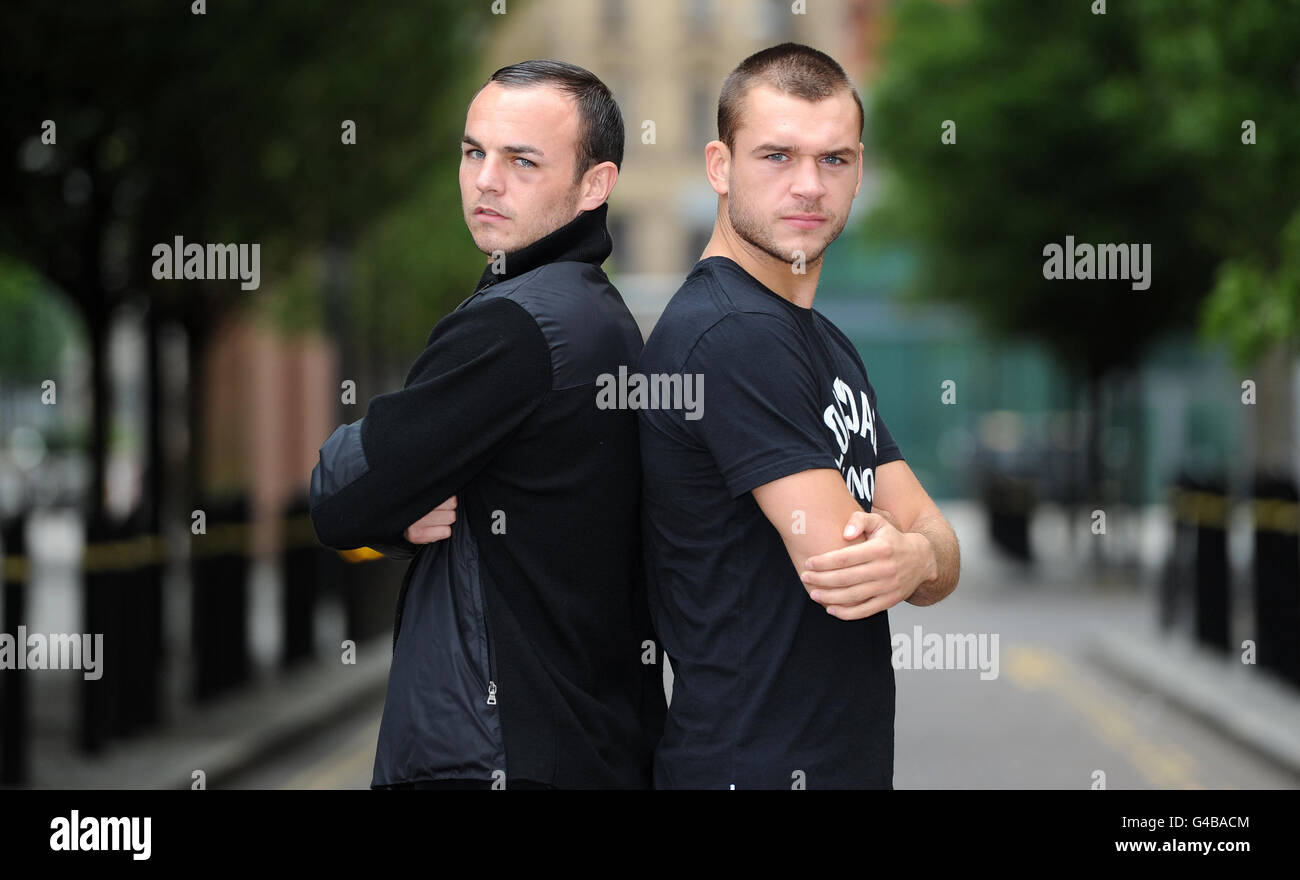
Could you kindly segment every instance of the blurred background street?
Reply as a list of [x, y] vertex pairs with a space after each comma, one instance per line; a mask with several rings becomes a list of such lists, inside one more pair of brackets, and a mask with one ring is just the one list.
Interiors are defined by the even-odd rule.
[[[1158, 636], [1149, 600], [1134, 583], [1090, 584], [1023, 571], [987, 555], [991, 548], [980, 536], [980, 512], [959, 503], [945, 511], [959, 532], [970, 573], [950, 600], [925, 610], [903, 605], [890, 611], [892, 630], [908, 632], [916, 624], [928, 631], [1000, 633], [1001, 667], [999, 678], [985, 681], [973, 670], [901, 670], [896, 673], [898, 692], [895, 787], [902, 789], [1086, 788], [1097, 770], [1105, 771], [1107, 787], [1117, 789], [1271, 789], [1300, 787], [1300, 764], [1282, 762], [1223, 728], [1223, 718], [1199, 716], [1172, 694], [1142, 678], [1122, 674], [1105, 660], [1107, 637], [1151, 643], [1145, 662], [1156, 668], [1177, 669], [1179, 652]], [[267, 760], [229, 779], [231, 788], [366, 788], [369, 784], [382, 701], [369, 703], [287, 755]], [[1187, 686], [1211, 690], [1216, 682], [1192, 680]], [[1290, 710], [1300, 713], [1300, 700]]]
[[[722, 79], [746, 54], [789, 39], [821, 48], [845, 66], [866, 104], [866, 171], [848, 226], [827, 252], [815, 305], [858, 346], [890, 433], [961, 539], [963, 571], [956, 593], [935, 607], [892, 609], [892, 631], [998, 636], [999, 675], [983, 681], [975, 669], [898, 669], [896, 788], [1297, 788], [1300, 780], [1300, 315], [1300, 16], [1289, 2], [1193, 0], [1044, 4], [1037, 0], [818, 0], [797, 13], [787, 0], [512, 0], [505, 15], [450, 0], [316, 3], [310, 14], [243, 0], [212, 4], [204, 15], [157, 0], [56, 4], [16, 0], [0, 18], [0, 255], [0, 634], [103, 634], [103, 671], [0, 668], [0, 788], [368, 787], [403, 562], [319, 546], [307, 515], [307, 483], [320, 446], [337, 425], [361, 418], [371, 397], [399, 387], [434, 324], [470, 291], [484, 264], [465, 228], [456, 179], [465, 106], [493, 69], [527, 58], [557, 57], [591, 69], [610, 86], [626, 120], [627, 150], [608, 216], [615, 249], [605, 268], [647, 334], [709, 238], [717, 202], [702, 173]], [[156, 278], [154, 247], [174, 240], [260, 244], [260, 282]], [[1150, 246], [1149, 287], [1121, 278], [1050, 279], [1044, 256], [1065, 240]]]
[[[1089, 582], [1084, 569], [1060, 563], [1052, 573], [1000, 557], [988, 536], [988, 518], [975, 504], [951, 501], [944, 507], [962, 542], [966, 575], [951, 599], [930, 608], [897, 607], [890, 612], [893, 632], [998, 633], [1000, 654], [997, 678], [984, 680], [978, 670], [897, 670], [896, 785], [897, 789], [1090, 788], [1098, 770], [1113, 789], [1292, 789], [1300, 787], [1300, 702], [1280, 680], [1258, 694], [1242, 693], [1260, 682], [1260, 676], [1228, 669], [1211, 655], [1193, 655], [1186, 634], [1161, 635], [1156, 618], [1154, 572], [1138, 570], [1133, 578]], [[174, 728], [141, 735], [92, 761], [78, 755], [56, 701], [71, 699], [73, 688], [49, 689], [55, 701], [41, 704], [49, 719], [39, 725], [33, 759], [43, 785], [90, 787], [185, 784], [167, 765], [178, 764], [206, 769], [211, 787], [275, 789], [361, 789], [370, 786], [389, 644], [381, 637], [361, 649], [372, 658], [343, 683], [325, 665], [204, 708]], [[1051, 540], [1056, 524], [1047, 512], [1033, 528], [1033, 542]], [[1215, 692], [1237, 689], [1239, 703], [1215, 710]], [[1264, 715], [1263, 729], [1248, 730], [1239, 723], [1248, 711]], [[1116, 646], [1138, 646], [1136, 655]]]

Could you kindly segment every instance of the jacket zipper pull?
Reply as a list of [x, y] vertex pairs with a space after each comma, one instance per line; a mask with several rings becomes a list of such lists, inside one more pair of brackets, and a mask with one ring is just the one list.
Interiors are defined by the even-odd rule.
[[496, 696], [497, 690], [497, 686], [494, 681], [489, 680], [489, 686], [487, 700], [487, 705], [497, 705], [497, 700]]

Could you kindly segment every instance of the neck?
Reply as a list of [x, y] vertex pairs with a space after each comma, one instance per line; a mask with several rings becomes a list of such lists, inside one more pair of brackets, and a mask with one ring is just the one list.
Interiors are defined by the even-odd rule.
[[479, 289], [515, 277], [540, 266], [559, 261], [573, 261], [590, 263], [599, 266], [610, 256], [613, 244], [607, 228], [608, 202], [591, 210], [582, 212], [559, 228], [515, 251], [505, 254], [503, 272], [494, 273], [495, 264], [491, 254], [487, 255], [487, 264], [480, 279]]
[[793, 264], [776, 258], [739, 236], [729, 222], [725, 200], [720, 200], [719, 209], [712, 235], [700, 259], [716, 256], [727, 257], [771, 290], [800, 308], [812, 308], [822, 264], [822, 255], [814, 262], [805, 263], [803, 274], [793, 272]]

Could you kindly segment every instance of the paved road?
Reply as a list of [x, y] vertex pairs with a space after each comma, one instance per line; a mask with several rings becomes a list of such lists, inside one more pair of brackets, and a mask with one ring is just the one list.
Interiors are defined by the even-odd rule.
[[890, 617], [895, 634], [919, 624], [926, 631], [999, 633], [1000, 669], [997, 679], [982, 681], [977, 671], [898, 670], [895, 785], [899, 788], [1010, 789], [1091, 788], [1096, 771], [1103, 771], [1108, 789], [1300, 788], [1298, 779], [1168, 704], [1160, 694], [1146, 692], [1100, 670], [1086, 659], [1087, 636], [1096, 628], [1114, 627], [1141, 639], [1144, 630], [1133, 625], [1145, 615], [1146, 601], [1117, 597], [1076, 598], [1068, 595], [1033, 595], [1033, 588], [1010, 586], [959, 601], [958, 596], [925, 610], [908, 607]]
[[[1138, 610], [1130, 599], [1079, 600], [1068, 596], [1026, 597], [1028, 591], [1009, 586], [999, 594], [959, 603], [957, 596], [929, 609], [904, 608], [891, 614], [894, 631], [911, 633], [918, 623], [924, 632], [999, 633], [999, 677], [982, 681], [978, 670], [897, 670], [896, 788], [1019, 789], [1090, 788], [1098, 770], [1110, 789], [1300, 788], [1300, 781], [1151, 695], [1100, 671], [1081, 656], [1086, 633], [1109, 615], [1119, 617]], [[368, 788], [382, 703], [375, 702], [301, 747], [232, 782], [230, 788]]]
[[[895, 786], [900, 789], [1020, 789], [1091, 788], [1100, 770], [1109, 789], [1300, 788], [1300, 780], [1167, 704], [1158, 694], [1144, 692], [1104, 672], [1087, 659], [1090, 636], [1103, 630], [1146, 639], [1153, 600], [1128, 588], [1108, 589], [1054, 581], [1050, 565], [1030, 575], [985, 554], [977, 535], [955, 524], [963, 544], [964, 574], [958, 590], [944, 602], [926, 609], [905, 605], [890, 610], [892, 632], [912, 635], [917, 624], [925, 633], [998, 635], [998, 677], [983, 681], [977, 668], [897, 670]], [[236, 780], [234, 787], [279, 788], [368, 788], [381, 705], [359, 706], [355, 717], [324, 732], [308, 744]]]

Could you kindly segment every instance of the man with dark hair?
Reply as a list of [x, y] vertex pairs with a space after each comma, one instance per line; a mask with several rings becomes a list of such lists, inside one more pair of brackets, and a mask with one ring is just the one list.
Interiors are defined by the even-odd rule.
[[644, 349], [638, 372], [705, 377], [709, 403], [695, 421], [672, 409], [641, 409], [644, 519], [651, 613], [675, 673], [672, 703], [655, 764], [656, 787], [751, 788], [892, 788], [894, 684], [887, 608], [905, 600], [919, 606], [938, 602], [956, 586], [959, 564], [955, 534], [912, 473], [877, 409], [877, 400], [860, 357], [845, 335], [812, 307], [824, 251], [842, 230], [862, 179], [862, 105], [842, 68], [824, 52], [789, 43], [756, 53], [726, 78], [718, 107], [719, 138], [705, 147], [706, 173], [719, 199], [715, 227], [705, 251], [661, 316]]
[[372, 788], [649, 788], [653, 746], [662, 729], [664, 695], [659, 664], [642, 662], [655, 643], [645, 602], [638, 518], [639, 463], [635, 412], [597, 407], [597, 377], [635, 362], [642, 344], [637, 324], [600, 266], [613, 249], [605, 218], [623, 153], [623, 121], [609, 89], [587, 70], [557, 61], [530, 61], [499, 69], [474, 97], [467, 111], [459, 176], [465, 222], [488, 262], [475, 292], [435, 326], [402, 389], [372, 398], [364, 418], [338, 428], [323, 446], [311, 479], [311, 514], [320, 542], [339, 549], [368, 545], [394, 556], [412, 556], [398, 601], [393, 656], [374, 769]]
[[588, 71], [567, 63], [553, 60], [534, 60], [501, 68], [494, 73], [480, 90], [493, 83], [506, 87], [518, 88], [546, 84], [571, 97], [579, 116], [578, 159], [574, 168], [574, 182], [579, 182], [588, 169], [603, 162], [612, 162], [616, 167], [621, 165], [624, 147], [624, 124], [618, 107], [605, 84]]

